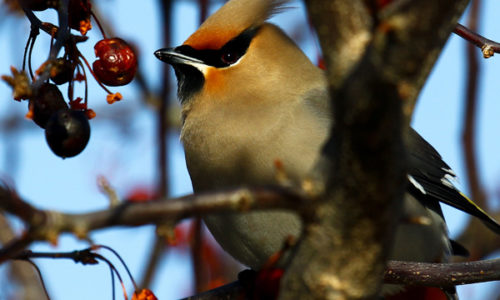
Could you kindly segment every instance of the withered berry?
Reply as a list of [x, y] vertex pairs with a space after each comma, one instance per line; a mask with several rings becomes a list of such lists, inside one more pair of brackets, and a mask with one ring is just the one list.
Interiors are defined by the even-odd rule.
[[63, 158], [76, 156], [84, 150], [90, 138], [90, 126], [88, 120], [83, 111], [79, 111], [66, 109], [67, 110], [60, 110], [51, 117], [47, 124], [45, 132], [46, 141], [53, 152], [57, 155]]
[[63, 84], [70, 81], [72, 79], [73, 75], [74, 68], [73, 67], [71, 61], [68, 60], [63, 58], [57, 58], [57, 59], [53, 61], [50, 75], [51, 75], [50, 79], [56, 84], [58, 85]]
[[85, 35], [87, 31], [91, 28], [90, 24], [91, 8], [91, 3], [87, 0], [70, 0], [68, 6], [68, 19], [69, 27], [76, 30], [80, 31], [81, 35]]
[[27, 8], [36, 11], [41, 11], [45, 10], [49, 8], [53, 8], [57, 7], [58, 1], [59, 0], [25, 0], [25, 4]]
[[103, 84], [111, 86], [120, 86], [129, 83], [135, 75], [137, 67], [137, 61], [136, 56], [131, 47], [123, 40], [119, 38], [113, 38], [109, 39], [104, 39], [100, 41], [94, 46], [95, 54], [98, 59], [93, 64], [93, 70], [96, 76]]
[[56, 85], [48, 83], [44, 83], [39, 89], [37, 93], [29, 99], [28, 107], [30, 112], [29, 115], [34, 122], [42, 128], [45, 128], [48, 121], [51, 116], [56, 112], [63, 109], [67, 109], [68, 107], [67, 103], [65, 102], [62, 94]]

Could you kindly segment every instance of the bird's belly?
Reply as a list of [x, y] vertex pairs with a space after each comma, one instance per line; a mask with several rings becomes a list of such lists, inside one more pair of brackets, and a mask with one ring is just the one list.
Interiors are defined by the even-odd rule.
[[234, 213], [229, 214], [208, 216], [203, 219], [210, 231], [221, 246], [230, 254], [242, 263], [254, 269], [258, 270], [268, 259], [273, 254], [280, 250], [283, 246], [285, 239], [289, 236], [299, 237], [301, 226], [301, 221], [295, 213], [280, 211], [264, 212]]
[[[301, 231], [301, 220], [295, 213], [281, 211], [266, 211], [264, 212], [234, 213], [208, 216], [204, 218], [207, 226], [220, 245], [231, 255], [245, 265], [257, 270], [268, 260], [271, 255], [282, 249], [285, 239], [291, 235], [298, 239]], [[403, 222], [397, 226], [395, 239], [390, 259], [412, 261], [435, 262], [441, 259], [449, 246], [446, 236], [446, 228], [441, 218], [422, 206], [417, 200], [412, 197], [406, 196], [404, 210], [410, 217], [419, 216], [426, 218], [430, 223], [426, 225], [414, 223]]]

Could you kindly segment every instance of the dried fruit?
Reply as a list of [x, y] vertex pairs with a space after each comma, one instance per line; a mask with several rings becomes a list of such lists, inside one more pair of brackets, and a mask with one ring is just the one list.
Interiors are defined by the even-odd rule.
[[93, 70], [96, 76], [103, 84], [111, 86], [120, 86], [129, 83], [135, 75], [137, 67], [137, 61], [136, 56], [131, 47], [123, 40], [119, 38], [113, 38], [109, 39], [104, 39], [100, 41], [94, 46], [95, 54], [98, 59], [93, 64]]
[[48, 121], [45, 132], [46, 140], [52, 151], [57, 155], [63, 158], [76, 156], [84, 150], [90, 138], [90, 126], [88, 120], [83, 111], [69, 110], [68, 109], [56, 112]]
[[74, 69], [72, 64], [69, 60], [62, 58], [57, 58], [57, 59], [53, 61], [50, 73], [50, 78], [54, 83], [58, 85], [63, 84], [70, 81], [72, 78]]
[[28, 106], [30, 111], [29, 116], [36, 124], [42, 128], [45, 128], [48, 121], [53, 114], [60, 110], [67, 109], [68, 107], [67, 103], [65, 102], [62, 94], [56, 85], [48, 83], [44, 83], [39, 89], [35, 96], [30, 97]]
[[27, 8], [28, 8], [35, 11], [41, 11], [45, 10], [49, 8], [53, 8], [57, 7], [58, 1], [59, 0], [27, 0], [25, 4]]
[[68, 6], [68, 19], [69, 27], [73, 29], [78, 30], [83, 35], [85, 35], [87, 31], [91, 28], [90, 22], [91, 10], [91, 3], [87, 0], [70, 0]]

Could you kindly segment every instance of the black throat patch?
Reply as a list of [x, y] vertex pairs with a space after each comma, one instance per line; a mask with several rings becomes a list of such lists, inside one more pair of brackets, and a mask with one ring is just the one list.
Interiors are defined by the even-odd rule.
[[[253, 38], [261, 27], [247, 29], [234, 38], [229, 41], [219, 49], [195, 49], [188, 45], [183, 45], [175, 48], [175, 51], [190, 57], [195, 58], [201, 61], [205, 64], [217, 68], [226, 68], [237, 62], [246, 52]], [[204, 77], [201, 71], [194, 67], [186, 64], [172, 64], [178, 81], [178, 96], [181, 103], [187, 100], [202, 89], [205, 81]]]

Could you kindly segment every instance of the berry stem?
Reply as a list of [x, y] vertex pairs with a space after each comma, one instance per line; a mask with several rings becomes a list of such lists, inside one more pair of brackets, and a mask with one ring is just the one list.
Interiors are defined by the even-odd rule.
[[53, 35], [55, 34], [51, 34], [50, 44], [49, 49], [49, 53], [51, 53], [53, 48], [55, 36]]
[[28, 52], [29, 50], [28, 57], [28, 67], [31, 78], [33, 80], [34, 77], [32, 67], [31, 61], [32, 53], [36, 39], [38, 35], [38, 29], [33, 30], [33, 28], [30, 34], [32, 37], [30, 46]]
[[128, 298], [125, 286], [122, 278], [115, 266], [111, 263], [108, 259], [101, 255], [96, 253], [93, 253], [93, 254], [96, 258], [101, 260], [105, 262], [109, 267], [113, 269], [114, 273], [115, 273], [119, 280], [123, 291], [124, 299], [127, 300]]
[[110, 265], [109, 267], [111, 275], [112, 294], [112, 298], [110, 299], [115, 300], [115, 282], [114, 271], [112, 267]]
[[103, 37], [103, 39], [107, 39], [107, 36], [101, 24], [96, 16], [92, 10], [91, 9], [91, 14], [94, 19], [96, 22]]
[[74, 91], [74, 80], [70, 80], [68, 84], [68, 98], [70, 102], [73, 101]]
[[78, 61], [78, 65], [81, 69], [83, 73], [85, 89], [84, 92], [84, 100], [85, 106], [87, 109], [88, 99], [88, 85], [86, 73], [85, 69], [81, 61]]
[[110, 90], [106, 88], [96, 76], [93, 71], [90, 65], [84, 56], [79, 52], [78, 51], [78, 56], [82, 59], [92, 75], [99, 85], [109, 94], [113, 94]]
[[30, 34], [26, 44], [23, 56], [22, 71], [25, 71], [26, 64], [26, 60], [28, 51], [31, 41], [32, 38], [31, 34]]
[[103, 245], [97, 245], [93, 247], [103, 248], [113, 253], [120, 261], [124, 267], [126, 271], [134, 286], [134, 290], [138, 290], [138, 287], [127, 265], [120, 255], [113, 249], [111, 247]]

